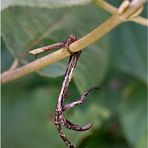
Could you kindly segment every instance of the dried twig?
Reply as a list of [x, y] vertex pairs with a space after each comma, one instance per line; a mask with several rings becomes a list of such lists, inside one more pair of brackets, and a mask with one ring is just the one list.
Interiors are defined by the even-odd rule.
[[70, 82], [72, 78], [72, 75], [77, 63], [79, 57], [81, 53], [81, 51], [77, 52], [70, 56], [69, 62], [65, 73], [64, 80], [62, 84], [61, 90], [57, 101], [55, 116], [55, 124], [57, 128], [59, 134], [62, 139], [66, 145], [70, 148], [75, 148], [76, 146], [70, 142], [66, 136], [65, 135], [61, 127], [61, 125], [65, 126], [68, 129], [76, 131], [85, 131], [91, 128], [92, 126], [92, 124], [88, 124], [82, 127], [76, 124], [74, 124], [65, 118], [63, 114], [64, 112], [65, 111], [74, 107], [75, 105], [82, 104], [86, 101], [86, 96], [88, 95], [95, 90], [99, 88], [98, 87], [94, 87], [85, 92], [83, 95], [81, 95], [80, 99], [77, 100], [71, 103], [65, 105], [64, 102], [65, 96]]

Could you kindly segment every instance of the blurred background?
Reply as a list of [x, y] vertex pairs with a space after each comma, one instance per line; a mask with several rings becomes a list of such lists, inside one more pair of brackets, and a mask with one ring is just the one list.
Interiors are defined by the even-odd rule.
[[[147, 136], [147, 45], [147, 28], [138, 24], [132, 22], [128, 22], [120, 25], [107, 35], [97, 42], [91, 45], [83, 51], [76, 67], [73, 78], [68, 91], [65, 103], [71, 102], [75, 100], [86, 90], [94, 86], [98, 86], [102, 89], [95, 92], [87, 97], [87, 101], [84, 105], [79, 105], [72, 109], [65, 112], [65, 116], [72, 122], [82, 125], [89, 123], [93, 123], [93, 127], [89, 130], [85, 132], [77, 132], [63, 129], [68, 138], [80, 148], [146, 148]], [[15, 59], [19, 60], [21, 66], [35, 60], [35, 56], [29, 55], [28, 51], [35, 48], [44, 46], [67, 39], [69, 35], [74, 34], [79, 38], [81, 38], [111, 16], [111, 15], [87, 0], [81, 1], [36, 0], [36, 2], [32, 0], [28, 1], [2, 0], [2, 31], [1, 42], [2, 46], [1, 55], [1, 68], [2, 72], [6, 71], [12, 64]], [[54, 121], [55, 107], [67, 64], [68, 58], [67, 58], [45, 68], [14, 81], [2, 85], [1, 89], [2, 119], [2, 148], [64, 148], [65, 146], [60, 138], [54, 125]], [[122, 0], [109, 2], [115, 6], [119, 6]], [[146, 7], [141, 15], [146, 17]], [[48, 52], [39, 56], [39, 58], [51, 52]]]

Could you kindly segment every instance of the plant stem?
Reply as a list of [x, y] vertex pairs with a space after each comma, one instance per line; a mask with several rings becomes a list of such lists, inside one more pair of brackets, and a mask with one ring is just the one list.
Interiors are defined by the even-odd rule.
[[[93, 1], [96, 5], [109, 12], [112, 14], [116, 13], [118, 9], [113, 6], [112, 5], [108, 3], [103, 0], [93, 0]], [[144, 18], [140, 16], [139, 16], [132, 18], [126, 20], [128, 21], [132, 21], [141, 25], [148, 27], [148, 19]], [[147, 2], [145, 0], [141, 0], [142, 3]]]
[[17, 68], [19, 64], [19, 60], [17, 59], [15, 59], [12, 64], [10, 68], [9, 67], [8, 71], [11, 70], [16, 69]]

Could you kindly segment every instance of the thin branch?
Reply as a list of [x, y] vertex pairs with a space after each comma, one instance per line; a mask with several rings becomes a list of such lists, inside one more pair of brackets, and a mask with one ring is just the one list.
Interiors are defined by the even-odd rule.
[[19, 65], [19, 60], [17, 59], [15, 59], [9, 69], [3, 72], [3, 74], [8, 73], [8, 72], [13, 70], [17, 68]]
[[148, 19], [142, 18], [144, 17], [137, 16], [137, 17], [129, 19], [129, 20], [144, 26], [148, 27]]
[[[113, 6], [112, 5], [108, 3], [103, 0], [93, 0], [94, 3], [101, 8], [112, 14], [116, 13], [118, 9]], [[148, 19], [144, 18], [140, 16], [136, 16], [138, 17], [131, 18], [126, 21], [132, 21], [144, 26], [148, 27]], [[144, 0], [142, 1], [141, 2], [145, 3], [143, 2], [147, 2]]]
[[[76, 52], [81, 50], [103, 37], [103, 36], [109, 32], [114, 28], [131, 16], [139, 7], [143, 5], [143, 3], [144, 2], [140, 1], [135, 5], [130, 5], [130, 7], [121, 15], [120, 16], [117, 12], [94, 30], [82, 38], [75, 42], [71, 44], [69, 48], [70, 48], [71, 51]], [[69, 56], [69, 54], [66, 49], [63, 48], [59, 50], [43, 57], [33, 62], [19, 68], [6, 72], [1, 75], [1, 82], [4, 83], [17, 79], [30, 73], [38, 70], [47, 66], [52, 63], [56, 62], [68, 56]]]
[[15, 59], [12, 64], [10, 68], [9, 67], [8, 71], [15, 69], [19, 66], [19, 60], [17, 59]]

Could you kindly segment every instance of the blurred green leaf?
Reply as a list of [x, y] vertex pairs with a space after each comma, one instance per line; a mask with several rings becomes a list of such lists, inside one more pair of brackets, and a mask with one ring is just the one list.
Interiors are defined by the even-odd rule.
[[114, 31], [111, 36], [112, 42], [112, 64], [114, 67], [115, 68], [121, 70], [121, 71], [130, 75], [138, 79], [146, 84], [147, 80], [147, 56], [147, 37], [146, 30], [147, 28], [136, 24], [130, 23], [132, 24], [124, 24], [115, 30]]
[[108, 120], [104, 122], [104, 123], [99, 130], [94, 131], [94, 132], [83, 140], [79, 147], [79, 148], [83, 148], [85, 144], [85, 147], [90, 148], [94, 147], [95, 148], [99, 147], [104, 148], [131, 148], [129, 144], [128, 144], [126, 140], [123, 136], [122, 130], [118, 121], [117, 118], [113, 117]]
[[[124, 91], [123, 94], [123, 99], [121, 103], [120, 112], [119, 116], [121, 120], [121, 123], [123, 127], [124, 133], [125, 133], [127, 138], [130, 142], [131, 144], [135, 146], [141, 141], [145, 142], [146, 141], [141, 139], [145, 137], [144, 136], [147, 130], [147, 88], [143, 85], [139, 83], [135, 82], [137, 83], [132, 83], [132, 84], [127, 86]], [[144, 146], [142, 147], [145, 147], [146, 143], [140, 144]]]
[[25, 6], [36, 7], [51, 8], [67, 7], [69, 7], [75, 5], [84, 5], [91, 2], [91, 0], [67, 0], [69, 1], [65, 0], [35, 0], [37, 1], [31, 0], [25, 0], [27, 1], [21, 0], [2, 0], [2, 7], [0, 8], [5, 9], [9, 7], [16, 6]]
[[13, 7], [15, 8], [10, 8], [3, 11], [2, 12], [2, 37], [4, 40], [6, 45], [9, 49], [15, 58], [16, 57], [17, 57], [21, 59], [25, 56], [28, 55], [28, 50], [37, 44], [44, 38], [46, 37], [52, 32], [59, 28], [59, 26], [63, 23], [63, 19], [67, 16], [65, 13], [66, 9], [60, 9], [60, 11], [54, 10], [56, 9], [51, 10], [47, 9], [41, 9], [25, 7]]
[[145, 133], [138, 142], [136, 146], [136, 148], [147, 148], [148, 137], [147, 136], [148, 131], [145, 132]]
[[[74, 79], [78, 89], [79, 89], [81, 93], [82, 93], [88, 89], [95, 86], [100, 87], [100, 85], [105, 77], [107, 73], [108, 67], [108, 56], [109, 52], [107, 48], [99, 48], [99, 44], [94, 44], [95, 45], [91, 46], [91, 49], [87, 49], [86, 51], [82, 52], [82, 54], [79, 61], [74, 74]], [[96, 46], [98, 45], [98, 47]]]
[[[29, 80], [27, 85], [27, 82], [25, 87], [23, 84], [19, 85], [19, 89], [18, 93], [14, 93], [17, 87], [11, 84], [2, 87], [2, 147], [5, 148], [10, 148], [8, 147], [14, 148], [19, 147], [24, 148], [28, 147], [29, 148], [52, 147], [52, 148], [65, 147], [65, 146], [60, 138], [54, 125], [54, 116], [55, 106], [57, 99], [59, 91], [59, 84], [54, 83], [49, 87], [45, 85], [32, 90], [27, 89], [29, 84]], [[97, 96], [93, 99], [94, 101], [90, 103], [89, 101], [85, 104], [75, 108], [75, 109], [68, 112], [67, 111], [65, 116], [71, 121], [78, 124], [83, 125], [89, 122], [94, 123], [92, 130], [88, 130], [87, 132], [76, 132], [63, 129], [66, 134], [72, 142], [77, 144], [81, 142], [81, 138], [82, 139], [90, 134], [94, 130], [102, 125], [103, 121], [109, 118], [110, 113], [106, 108], [102, 107], [95, 103]], [[74, 93], [77, 91], [72, 91], [72, 97], [79, 95]], [[82, 106], [87, 106], [84, 110]], [[74, 85], [72, 85], [72, 89], [74, 89]], [[7, 94], [8, 91], [12, 93]]]
[[7, 70], [8, 69], [9, 69], [12, 64], [14, 59], [13, 58], [9, 51], [8, 50], [3, 40], [1, 38], [1, 56], [2, 54], [1, 59], [1, 70], [2, 72]]

